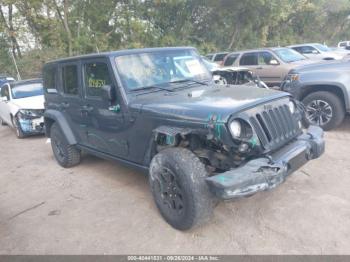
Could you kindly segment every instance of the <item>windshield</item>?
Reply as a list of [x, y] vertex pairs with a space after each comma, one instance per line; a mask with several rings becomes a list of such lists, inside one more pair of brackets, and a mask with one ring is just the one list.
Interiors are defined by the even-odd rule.
[[319, 44], [315, 44], [314, 46], [321, 51], [326, 52], [331, 51], [331, 49], [325, 45]]
[[279, 58], [283, 61], [287, 63], [292, 62], [304, 60], [307, 58], [296, 51], [292, 49], [287, 48], [283, 48], [281, 49], [276, 49], [275, 52]]
[[20, 85], [12, 87], [11, 90], [13, 99], [18, 99], [25, 98], [29, 97], [42, 95], [44, 94], [43, 89], [43, 87], [41, 83], [34, 83], [32, 84]]
[[202, 58], [205, 65], [210, 71], [215, 69], [219, 67], [218, 64], [212, 62], [206, 58]]
[[119, 56], [115, 59], [120, 76], [124, 86], [129, 90], [136, 90], [148, 87], [161, 86], [167, 86], [174, 87], [171, 82], [179, 82], [187, 80], [202, 81], [211, 79], [211, 75], [196, 52], [193, 50], [181, 50], [177, 51], [166, 51]]

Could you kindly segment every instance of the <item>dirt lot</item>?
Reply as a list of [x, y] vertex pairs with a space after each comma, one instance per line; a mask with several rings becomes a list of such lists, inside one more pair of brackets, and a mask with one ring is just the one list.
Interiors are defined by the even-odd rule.
[[153, 204], [146, 177], [142, 174], [118, 164], [88, 156], [84, 157], [82, 164], [75, 168], [65, 169], [58, 166], [53, 157], [50, 145], [45, 137], [36, 137], [19, 140], [8, 127], [0, 127], [0, 254], [171, 254], [179, 253], [234, 254], [329, 254], [350, 253], [350, 117], [338, 130], [326, 133], [326, 153], [322, 158], [308, 164], [288, 179], [286, 183], [272, 191], [260, 193], [250, 198], [232, 202], [221, 203], [216, 209], [213, 221], [201, 228], [184, 233], [174, 230], [163, 221]]

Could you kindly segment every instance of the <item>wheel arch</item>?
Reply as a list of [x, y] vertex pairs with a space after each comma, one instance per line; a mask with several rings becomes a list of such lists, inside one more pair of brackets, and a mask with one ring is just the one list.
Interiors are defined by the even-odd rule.
[[72, 145], [77, 144], [77, 141], [75, 136], [71, 128], [61, 112], [49, 109], [45, 111], [44, 116], [45, 129], [45, 133], [47, 137], [50, 137], [51, 132], [51, 128], [53, 124], [53, 123], [57, 123], [61, 129], [69, 144]]
[[150, 140], [149, 145], [144, 158], [144, 164], [148, 166], [154, 156], [158, 153], [157, 148], [161, 143], [161, 139], [165, 144], [165, 148], [174, 147], [178, 147], [181, 142], [185, 140], [188, 135], [192, 135], [196, 136], [200, 134], [197, 134], [194, 129], [188, 128], [177, 127], [167, 126], [160, 126], [153, 130], [152, 136]]
[[330, 84], [317, 84], [313, 85], [309, 85], [304, 87], [299, 97], [299, 101], [300, 99], [301, 101], [307, 96], [312, 93], [320, 91], [323, 91], [332, 93], [339, 97], [342, 102], [342, 104], [346, 110], [346, 111], [350, 111], [350, 109], [349, 98], [345, 87], [342, 87], [338, 85]]

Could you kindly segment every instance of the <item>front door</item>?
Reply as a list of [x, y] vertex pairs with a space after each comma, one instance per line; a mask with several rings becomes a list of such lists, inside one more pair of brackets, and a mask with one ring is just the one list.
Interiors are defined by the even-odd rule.
[[271, 53], [267, 51], [261, 51], [263, 52], [259, 52], [258, 57], [259, 77], [260, 75], [261, 80], [267, 83], [274, 84], [279, 84], [282, 82], [285, 75], [285, 71], [284, 73], [282, 68], [281, 70], [280, 64], [276, 57]]
[[[0, 118], [5, 122], [9, 124], [11, 124], [11, 121], [10, 108], [8, 104], [9, 103], [11, 98], [10, 95], [10, 89], [8, 84], [4, 84], [6, 85], [2, 86], [0, 96], [1, 94], [0, 105]], [[5, 98], [7, 99], [4, 99]]]
[[[121, 101], [116, 88], [116, 82], [113, 77], [111, 68], [107, 59], [99, 58], [100, 59], [87, 60], [83, 60], [82, 64], [84, 85], [84, 104], [81, 110], [87, 117], [89, 119], [87, 127], [87, 141], [86, 146], [102, 152], [110, 154], [121, 158], [126, 157], [129, 153], [129, 146], [127, 140], [127, 134], [126, 127], [124, 124], [124, 115], [122, 111], [120, 103]], [[104, 96], [105, 92], [103, 88], [107, 86], [111, 86], [113, 93], [113, 99], [110, 101]]]

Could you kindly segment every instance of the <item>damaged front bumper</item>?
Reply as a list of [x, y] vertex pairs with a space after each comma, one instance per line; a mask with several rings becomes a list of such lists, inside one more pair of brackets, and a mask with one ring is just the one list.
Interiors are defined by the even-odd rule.
[[33, 134], [41, 134], [45, 133], [44, 124], [44, 117], [32, 118], [20, 118], [19, 116], [18, 121], [18, 122], [23, 133], [28, 135]]
[[265, 191], [274, 188], [285, 181], [286, 177], [298, 169], [307, 162], [312, 159], [317, 158], [324, 153], [325, 147], [325, 143], [323, 137], [323, 130], [316, 126], [311, 126], [306, 132], [298, 137], [292, 142], [270, 155], [252, 160], [248, 162], [243, 166], [220, 174], [209, 177], [206, 180], [211, 191], [218, 197], [222, 199], [229, 199], [243, 197], [252, 195], [260, 191]]

